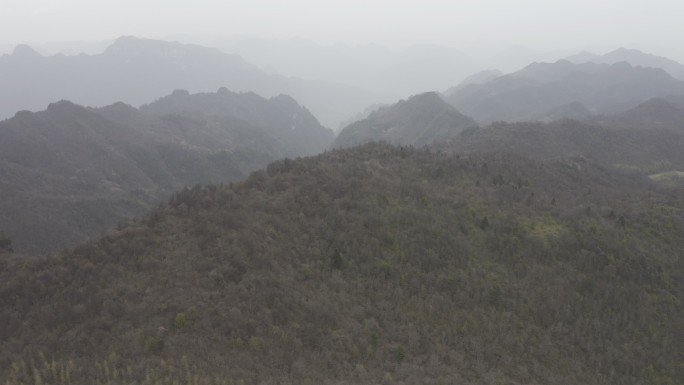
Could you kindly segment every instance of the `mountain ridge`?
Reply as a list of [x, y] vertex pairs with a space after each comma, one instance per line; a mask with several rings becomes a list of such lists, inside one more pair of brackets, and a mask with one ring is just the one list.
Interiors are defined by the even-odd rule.
[[[324, 125], [333, 127], [365, 106], [377, 101], [378, 95], [356, 88], [338, 84], [268, 74], [236, 55], [200, 46], [126, 36], [116, 40], [102, 54], [67, 56], [62, 55], [42, 56], [26, 46], [16, 48], [18, 55], [0, 55], [0, 82], [6, 84], [0, 92], [0, 117], [8, 117], [20, 110], [40, 110], [53, 100], [68, 99], [80, 104], [91, 106], [104, 106], [120, 101], [133, 105], [140, 105], [160, 95], [167, 94], [176, 89], [186, 89], [192, 92], [209, 92], [224, 86], [236, 91], [251, 91], [267, 97], [283, 93], [290, 94], [313, 111]], [[36, 54], [21, 54], [28, 49]]]
[[[179, 189], [199, 183], [235, 181], [276, 159], [309, 155], [323, 151], [333, 139], [333, 131], [321, 126], [309, 111], [290, 98], [281, 96], [267, 100], [255, 94], [239, 94], [223, 89], [215, 93], [196, 94], [180, 91], [138, 109], [122, 103], [100, 108], [83, 107], [68, 101], [53, 102], [42, 112], [19, 112], [13, 118], [0, 122], [0, 169], [5, 175], [0, 191], [6, 197], [0, 204], [0, 221], [19, 252], [53, 252], [97, 235], [127, 218], [143, 213]], [[173, 100], [177, 109], [164, 110], [160, 105], [165, 100]]]

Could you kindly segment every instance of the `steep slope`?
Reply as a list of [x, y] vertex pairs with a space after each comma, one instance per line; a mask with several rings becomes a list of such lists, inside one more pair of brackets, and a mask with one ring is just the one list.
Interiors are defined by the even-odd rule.
[[39, 378], [46, 383], [58, 382], [61, 369], [68, 368], [71, 383], [171, 383], [179, 380], [204, 383], [357, 383], [549, 384], [675, 384], [682, 376], [682, 330], [684, 202], [680, 193], [654, 189], [647, 181], [613, 173], [582, 159], [540, 162], [513, 156], [463, 156], [379, 145], [371, 145], [300, 160], [280, 161], [233, 186], [196, 188], [174, 196], [170, 203], [104, 237], [55, 258], [28, 260], [1, 259], [0, 277], [0, 380], [9, 375], [9, 385]]
[[345, 127], [340, 133], [333, 144], [334, 148], [345, 148], [373, 141], [383, 141], [400, 145], [423, 146], [439, 141], [454, 137], [464, 129], [477, 126], [476, 122], [470, 118], [461, 114], [455, 109], [444, 101], [438, 94], [431, 92], [413, 96], [405, 101], [401, 101], [391, 106], [382, 108], [374, 112], [367, 118]]
[[650, 67], [663, 69], [672, 76], [680, 80], [684, 80], [684, 65], [671, 59], [650, 54], [634, 49], [621, 48], [602, 55], [598, 55], [585, 52], [565, 58], [569, 61], [577, 64], [590, 63], [588, 62], [596, 63], [613, 64], [621, 62], [627, 62], [634, 66]]
[[496, 121], [523, 121], [536, 119], [555, 108], [577, 102], [582, 104], [593, 114], [604, 114], [624, 111], [652, 98], [684, 94], [684, 82], [675, 79], [661, 69], [634, 67], [624, 62], [611, 65], [603, 64], [573, 64], [568, 61], [561, 60], [555, 63], [534, 63], [517, 72], [496, 78], [488, 83], [471, 85], [461, 89], [448, 96], [447, 100], [458, 109], [482, 123], [490, 123]]
[[136, 106], [171, 92], [175, 89], [185, 89], [191, 92], [209, 92], [224, 86], [235, 91], [251, 91], [267, 97], [283, 94], [291, 95], [310, 109], [326, 126], [335, 127], [344, 119], [366, 106], [377, 101], [377, 96], [358, 88], [323, 82], [267, 74], [236, 55], [200, 46], [129, 37], [120, 37], [101, 54], [70, 56], [58, 55], [46, 57], [40, 55], [26, 46], [18, 46], [12, 55], [0, 56], [0, 118], [11, 117], [18, 110], [41, 110], [52, 101], [66, 99], [86, 106], [102, 106], [121, 101]]
[[0, 123], [0, 196], [0, 231], [4, 230], [13, 241], [17, 251], [50, 252], [66, 246], [72, 246], [102, 232], [123, 220], [146, 211], [179, 189], [199, 183], [232, 181], [243, 178], [250, 172], [276, 159], [314, 154], [328, 147], [333, 138], [332, 131], [321, 126], [311, 114], [286, 95], [267, 100], [254, 94], [236, 94], [223, 89], [217, 93], [192, 95], [179, 91], [140, 110], [121, 103], [98, 109], [87, 108], [65, 101], [51, 104], [47, 110], [39, 113], [20, 112], [13, 118]]

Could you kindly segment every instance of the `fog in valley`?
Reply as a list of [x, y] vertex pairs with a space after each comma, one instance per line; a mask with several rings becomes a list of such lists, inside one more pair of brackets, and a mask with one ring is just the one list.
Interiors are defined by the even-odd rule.
[[0, 0], [0, 385], [153, 384], [459, 384], [678, 385], [684, 377], [684, 51], [683, 3], [677, 1], [435, 0], [416, 1]]

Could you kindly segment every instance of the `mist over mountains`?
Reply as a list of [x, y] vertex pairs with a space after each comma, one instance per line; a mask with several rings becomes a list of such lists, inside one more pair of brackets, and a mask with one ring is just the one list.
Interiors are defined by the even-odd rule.
[[252, 93], [237, 94], [221, 88], [217, 93], [191, 94], [181, 90], [137, 109], [122, 103], [99, 108], [87, 108], [65, 101], [50, 104], [48, 109], [39, 113], [20, 112], [13, 118], [0, 123], [0, 163], [2, 172], [0, 220], [6, 233], [11, 236], [18, 252], [53, 252], [99, 234], [125, 219], [142, 213], [165, 199], [174, 191], [200, 183], [235, 181], [277, 159], [315, 154], [325, 150], [334, 137], [332, 131], [321, 126], [311, 113], [286, 95], [265, 99]]
[[121, 101], [136, 106], [177, 89], [185, 89], [191, 92], [208, 92], [225, 86], [234, 91], [250, 91], [266, 97], [275, 96], [282, 93], [291, 95], [312, 111], [325, 126], [336, 127], [343, 120], [377, 100], [377, 95], [359, 88], [320, 81], [308, 80], [268, 74], [234, 54], [227, 54], [217, 50], [199, 46], [130, 37], [120, 37], [101, 54], [71, 56], [59, 55], [43, 57], [26, 45], [17, 46], [12, 54], [0, 56], [0, 116], [9, 117], [19, 110], [42, 110], [51, 102], [66, 99], [85, 106], [102, 106]]
[[414, 96], [388, 107], [382, 107], [365, 118], [344, 128], [339, 134], [333, 144], [333, 148], [344, 148], [356, 146], [370, 142], [379, 141], [400, 145], [420, 147], [428, 145], [455, 137], [465, 129], [477, 127], [478, 123], [468, 117], [461, 114], [446, 102], [437, 93], [426, 93]]
[[[103, 106], [120, 101], [137, 106], [177, 89], [185, 89], [191, 92], [211, 92], [223, 86], [235, 91], [250, 91], [266, 97], [287, 94], [311, 110], [322, 124], [335, 129], [369, 106], [388, 102], [427, 91], [444, 90], [458, 109], [484, 123], [499, 120], [551, 119], [560, 116], [552, 110], [579, 102], [593, 114], [609, 113], [627, 109], [650, 98], [681, 93], [681, 86], [669, 85], [636, 72], [659, 68], [680, 79], [684, 66], [671, 60], [633, 50], [620, 49], [602, 56], [584, 53], [568, 57], [568, 61], [576, 63], [575, 72], [580, 81], [545, 78], [544, 72], [556, 72], [558, 76], [571, 76], [561, 63], [537, 63], [505, 76], [498, 70], [477, 72], [477, 61], [456, 50], [440, 46], [416, 45], [401, 51], [394, 51], [378, 46], [321, 46], [305, 41], [273, 41], [254, 39], [223, 40], [215, 42], [223, 51], [202, 46], [128, 37], [120, 37], [99, 54], [42, 56], [26, 45], [15, 46], [14, 53], [0, 56], [0, 116], [9, 117], [19, 110], [41, 111], [51, 102], [64, 99], [86, 106]], [[619, 71], [590, 69], [589, 62], [612, 64], [627, 62], [634, 66], [634, 74], [622, 74], [642, 83], [634, 89], [617, 92], [629, 94], [622, 97], [610, 96], [608, 100], [587, 85], [604, 82], [607, 93]], [[514, 88], [529, 88], [543, 102], [537, 106], [522, 106], [537, 103], [533, 96], [515, 95]], [[493, 81], [499, 84], [489, 91], [464, 91], [468, 85], [480, 84], [480, 89]], [[246, 61], [239, 55], [223, 52], [239, 52], [251, 61]], [[544, 65], [557, 67], [557, 70], [541, 69]], [[268, 62], [280, 67], [268, 70]], [[588, 94], [595, 95], [593, 100], [586, 100]], [[648, 81], [660, 84], [647, 87]]]
[[684, 80], [684, 65], [676, 61], [667, 58], [646, 53], [635, 49], [619, 48], [619, 49], [600, 55], [587, 52], [583, 52], [567, 57], [566, 60], [578, 64], [588, 63], [589, 62], [594, 63], [613, 64], [621, 62], [627, 62], [635, 66], [649, 67], [656, 68], [660, 68], [664, 70], [674, 77], [680, 80]]
[[304, 42], [224, 41], [223, 51], [250, 52], [244, 57], [204, 47], [123, 36], [98, 55], [42, 56], [26, 45], [0, 58], [0, 113], [12, 117], [0, 122], [0, 382], [8, 385], [151, 384], [505, 384], [678, 385], [684, 377], [681, 321], [684, 317], [684, 89], [676, 62], [623, 48], [602, 56], [583, 53], [564, 60], [532, 63], [512, 73], [481, 69], [459, 51], [426, 44], [397, 52], [374, 46], [313, 46]]
[[451, 94], [447, 95], [447, 100], [464, 113], [471, 116], [482, 124], [497, 121], [522, 121], [538, 119], [564, 106], [579, 103], [592, 114], [609, 114], [626, 110], [652, 98], [684, 94], [684, 82], [674, 78], [662, 69], [633, 66], [626, 62], [611, 64], [574, 64], [566, 60], [561, 60], [554, 63], [534, 63], [516, 72], [502, 76], [481, 84], [473, 84], [453, 90]]
[[324, 80], [358, 87], [395, 98], [405, 97], [414, 94], [441, 89], [446, 84], [454, 83], [476, 70], [477, 66], [470, 57], [454, 48], [426, 44], [410, 46], [400, 50], [392, 50], [380, 45], [369, 45], [353, 46], [340, 43], [326, 46], [317, 44], [306, 40], [280, 40], [248, 39], [217, 40], [214, 44], [227, 52], [237, 52], [247, 60], [264, 68], [269, 68], [278, 73], [304, 78]]

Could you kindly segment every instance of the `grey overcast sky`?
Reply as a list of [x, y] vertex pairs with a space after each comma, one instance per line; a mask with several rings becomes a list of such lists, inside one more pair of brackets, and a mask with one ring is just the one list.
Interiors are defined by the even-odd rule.
[[680, 60], [684, 59], [684, 47], [680, 47], [684, 29], [684, 1], [678, 0], [366, 0], [225, 0], [0, 0], [0, 44], [39, 43], [58, 41], [92, 41], [110, 39], [123, 35], [156, 38], [183, 35], [211, 38], [243, 35], [267, 38], [285, 38], [300, 37], [323, 43], [346, 42], [354, 44], [377, 43], [395, 46], [420, 42], [452, 45], [482, 43], [516, 44], [538, 50], [566, 50], [627, 47], [637, 48]]

